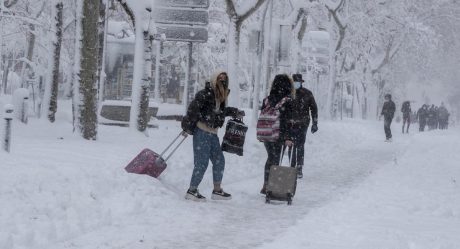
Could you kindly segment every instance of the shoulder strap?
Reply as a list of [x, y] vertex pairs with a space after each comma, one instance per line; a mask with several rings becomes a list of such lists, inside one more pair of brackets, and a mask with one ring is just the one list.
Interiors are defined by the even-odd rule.
[[281, 108], [282, 105], [287, 102], [290, 98], [288, 97], [284, 97], [283, 99], [276, 104], [275, 109], [277, 109]]

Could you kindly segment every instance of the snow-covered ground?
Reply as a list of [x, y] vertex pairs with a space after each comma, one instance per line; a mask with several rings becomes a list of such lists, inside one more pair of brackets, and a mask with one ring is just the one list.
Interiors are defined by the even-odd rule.
[[[215, 248], [395, 248], [460, 248], [460, 134], [459, 130], [438, 131], [405, 135], [399, 133], [399, 124], [393, 124], [394, 143], [384, 143], [383, 124], [378, 122], [347, 120], [340, 122], [319, 122], [320, 131], [314, 135], [308, 134], [304, 179], [300, 180], [293, 205], [288, 207], [285, 203], [266, 204], [259, 192], [263, 179], [263, 168], [266, 156], [263, 146], [256, 141], [253, 128], [249, 130], [244, 157], [227, 154], [223, 187], [235, 197], [230, 201], [208, 201], [204, 204], [187, 201], [183, 198], [191, 176], [193, 156], [190, 137], [168, 163], [168, 167], [159, 179], [126, 173], [123, 168], [141, 149], [148, 147], [159, 152], [180, 132], [180, 124], [173, 121], [160, 121], [160, 128], [151, 130], [148, 138], [122, 127], [99, 126], [99, 141], [86, 141], [73, 134], [70, 119], [63, 114], [58, 114], [58, 121], [51, 125], [44, 121], [32, 119], [28, 125], [14, 123], [11, 153], [0, 152], [0, 249], [51, 249], [74, 248], [82, 249]], [[210, 197], [212, 181], [209, 169], [199, 189], [205, 196]]]

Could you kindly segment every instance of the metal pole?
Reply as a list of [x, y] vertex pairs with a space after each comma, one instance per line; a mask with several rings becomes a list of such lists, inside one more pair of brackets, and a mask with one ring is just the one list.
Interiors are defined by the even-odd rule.
[[192, 42], [189, 42], [188, 45], [188, 56], [186, 62], [186, 70], [184, 88], [183, 95], [184, 113], [186, 113], [188, 105], [188, 89], [190, 77], [191, 70], [192, 50], [193, 52]]
[[344, 91], [343, 83], [344, 83], [342, 80], [341, 85], [341, 121], [343, 118], [343, 89]]
[[[3, 53], [3, 22], [4, 16], [3, 18], [4, 6], [4, 0], [0, 0], [0, 71], [4, 73]], [[6, 84], [7, 83], [3, 82], [4, 77], [2, 77], [0, 86], [0, 90], [2, 87], [4, 88], [2, 92], [1, 90], [0, 93], [1, 94], [3, 92], [6, 94]]]
[[3, 146], [5, 151], [10, 152], [11, 133], [11, 121], [13, 117], [13, 111], [14, 109], [12, 105], [8, 105], [3, 109], [5, 109], [5, 113], [4, 118], [6, 122], [5, 133], [4, 142]]
[[155, 81], [154, 94], [154, 98], [155, 102], [160, 103], [160, 96], [159, 92], [160, 88], [159, 89], [160, 79], [160, 66], [161, 48], [161, 42], [160, 40], [156, 40], [156, 53], [155, 58]]

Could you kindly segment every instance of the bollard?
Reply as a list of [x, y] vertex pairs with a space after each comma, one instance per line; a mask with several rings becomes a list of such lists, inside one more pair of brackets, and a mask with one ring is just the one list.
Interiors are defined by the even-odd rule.
[[5, 111], [4, 118], [6, 122], [5, 132], [4, 145], [4, 150], [8, 152], [10, 152], [11, 133], [11, 122], [13, 118], [13, 114], [14, 106], [12, 105], [6, 105], [4, 108]]

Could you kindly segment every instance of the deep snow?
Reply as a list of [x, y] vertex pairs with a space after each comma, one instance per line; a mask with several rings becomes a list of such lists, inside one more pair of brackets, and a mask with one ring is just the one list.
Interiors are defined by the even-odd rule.
[[[227, 154], [223, 188], [234, 195], [234, 199], [226, 202], [209, 200], [205, 203], [190, 202], [183, 198], [190, 179], [193, 158], [190, 137], [170, 161], [169, 166], [160, 179], [126, 173], [123, 168], [144, 146], [160, 152], [180, 130], [179, 123], [172, 121], [160, 121], [160, 129], [151, 129], [149, 138], [122, 127], [99, 126], [99, 141], [85, 141], [71, 133], [70, 115], [58, 113], [56, 123], [51, 125], [44, 121], [31, 119], [28, 125], [14, 123], [12, 153], [0, 152], [0, 248], [62, 249], [127, 248], [316, 248], [460, 248], [460, 171], [459, 162], [460, 132], [455, 130], [416, 133], [405, 135], [399, 133], [399, 124], [393, 124], [394, 142], [385, 144], [382, 123], [351, 120], [332, 122], [320, 122], [318, 134], [308, 134], [306, 154], [305, 178], [299, 181], [293, 207], [284, 203], [266, 204], [259, 192], [263, 178], [263, 166], [266, 156], [263, 146], [255, 140], [254, 130], [250, 128], [243, 158]], [[212, 181], [209, 169], [200, 187], [202, 194], [210, 196]]]

